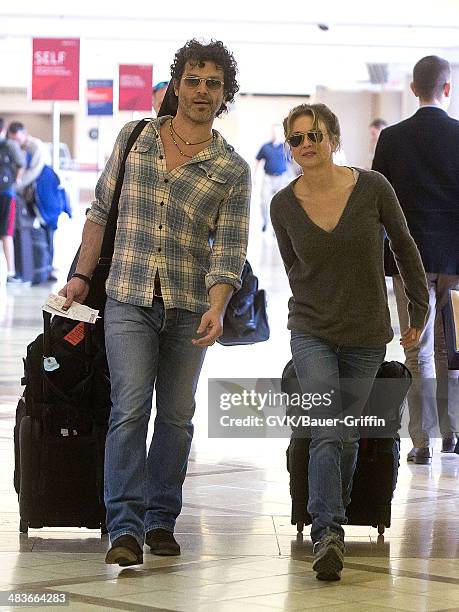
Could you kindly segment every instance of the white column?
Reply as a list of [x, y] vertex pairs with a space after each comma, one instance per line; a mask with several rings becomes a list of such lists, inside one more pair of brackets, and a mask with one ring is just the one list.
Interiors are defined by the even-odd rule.
[[406, 75], [405, 82], [405, 86], [403, 90], [402, 97], [402, 119], [406, 119], [415, 113], [419, 107], [419, 98], [417, 98], [411, 90], [410, 84], [413, 79], [412, 72]]
[[52, 161], [53, 169], [57, 172], [60, 166], [60, 113], [60, 102], [54, 101], [52, 107], [52, 114], [53, 136], [53, 156]]
[[405, 85], [404, 89], [402, 93], [401, 119], [405, 119], [409, 117], [415, 113], [419, 106], [419, 100], [413, 93], [410, 87], [410, 84], [412, 80], [412, 72], [406, 75], [405, 81]]
[[450, 105], [448, 109], [448, 114], [452, 117], [459, 120], [459, 64], [451, 65], [452, 73], [452, 77], [451, 81], [452, 85], [451, 90], [451, 98]]

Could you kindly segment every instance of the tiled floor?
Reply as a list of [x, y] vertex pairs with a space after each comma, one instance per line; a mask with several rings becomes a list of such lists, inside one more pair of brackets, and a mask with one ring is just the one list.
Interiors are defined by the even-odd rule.
[[[278, 377], [289, 356], [288, 334], [285, 328], [287, 290], [284, 275], [271, 234], [257, 235], [255, 223], [249, 258], [269, 296], [269, 316], [273, 335], [268, 343], [250, 347], [226, 348], [216, 346], [209, 351], [198, 391], [195, 439], [185, 488], [183, 512], [177, 523], [177, 536], [183, 551], [179, 558], [158, 558], [146, 553], [144, 566], [123, 570], [103, 563], [107, 542], [98, 532], [75, 529], [30, 530], [28, 535], [18, 534], [17, 500], [12, 486], [14, 409], [20, 394], [21, 359], [28, 344], [41, 329], [40, 307], [51, 287], [9, 287], [0, 293], [0, 496], [0, 590], [63, 591], [70, 596], [69, 610], [171, 610], [225, 612], [276, 610], [372, 611], [385, 610], [459, 610], [459, 455], [441, 455], [436, 448], [432, 466], [415, 466], [402, 461], [398, 486], [393, 505], [393, 524], [382, 539], [373, 528], [353, 527], [346, 528], [347, 552], [345, 569], [340, 583], [318, 583], [311, 569], [311, 545], [306, 528], [304, 538], [298, 538], [289, 519], [290, 505], [285, 458], [286, 440], [223, 440], [207, 438], [207, 377]], [[62, 279], [80, 236], [82, 212], [72, 222], [65, 221], [57, 235], [57, 255]], [[389, 347], [388, 357], [401, 358], [397, 339]], [[402, 445], [403, 457], [410, 446], [406, 439]]]

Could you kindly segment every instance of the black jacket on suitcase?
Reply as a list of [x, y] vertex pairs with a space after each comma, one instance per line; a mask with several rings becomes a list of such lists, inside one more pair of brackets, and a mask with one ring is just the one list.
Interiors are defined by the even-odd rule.
[[[377, 374], [377, 378], [399, 378], [401, 383], [388, 388], [388, 393], [383, 397], [373, 390], [368, 401], [368, 406], [373, 406], [378, 414], [382, 414], [381, 400], [387, 401], [385, 413], [391, 437], [381, 438], [361, 438], [359, 442], [359, 451], [351, 495], [351, 502], [345, 510], [349, 525], [370, 525], [377, 528], [380, 535], [391, 523], [391, 503], [397, 480], [400, 454], [400, 441], [397, 433], [401, 420], [403, 404], [411, 382], [411, 375], [406, 366], [398, 362], [383, 362]], [[308, 477], [310, 439], [292, 436], [287, 452], [287, 466], [290, 476], [290, 491], [292, 502], [291, 523], [296, 525], [300, 533], [304, 526], [313, 522], [307, 510], [309, 494]], [[282, 379], [282, 392], [302, 394], [292, 360], [284, 368]]]
[[29, 345], [24, 363], [25, 375], [23, 381], [26, 387], [17, 409], [14, 434], [15, 446], [15, 465], [14, 484], [19, 497], [20, 531], [27, 532], [28, 527], [37, 528], [45, 526], [74, 526], [105, 529], [105, 510], [103, 500], [103, 473], [105, 438], [110, 408], [110, 387], [103, 347], [95, 340], [91, 325], [55, 316], [51, 322], [51, 315], [44, 313], [44, 333]]

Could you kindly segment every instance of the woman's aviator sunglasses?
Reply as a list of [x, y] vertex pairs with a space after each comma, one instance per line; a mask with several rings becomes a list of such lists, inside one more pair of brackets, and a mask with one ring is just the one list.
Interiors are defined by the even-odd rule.
[[204, 81], [208, 90], [213, 91], [217, 91], [222, 87], [223, 83], [220, 79], [212, 78], [201, 78], [194, 76], [187, 76], [182, 78], [182, 80], [186, 86], [192, 89], [196, 89], [200, 85], [202, 81]]
[[297, 132], [292, 133], [286, 140], [291, 147], [297, 147], [303, 144], [305, 136], [310, 142], [315, 144], [317, 143], [321, 143], [323, 139], [323, 132], [319, 130], [312, 130], [305, 133]]

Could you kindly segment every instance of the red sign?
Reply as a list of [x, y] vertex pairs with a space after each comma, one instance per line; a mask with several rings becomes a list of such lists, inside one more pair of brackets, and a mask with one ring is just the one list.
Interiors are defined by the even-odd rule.
[[152, 105], [152, 93], [153, 71], [152, 65], [119, 65], [119, 110], [144, 111], [151, 111]]
[[80, 43], [79, 39], [47, 39], [33, 38], [32, 86], [32, 100], [79, 100], [79, 75]]

